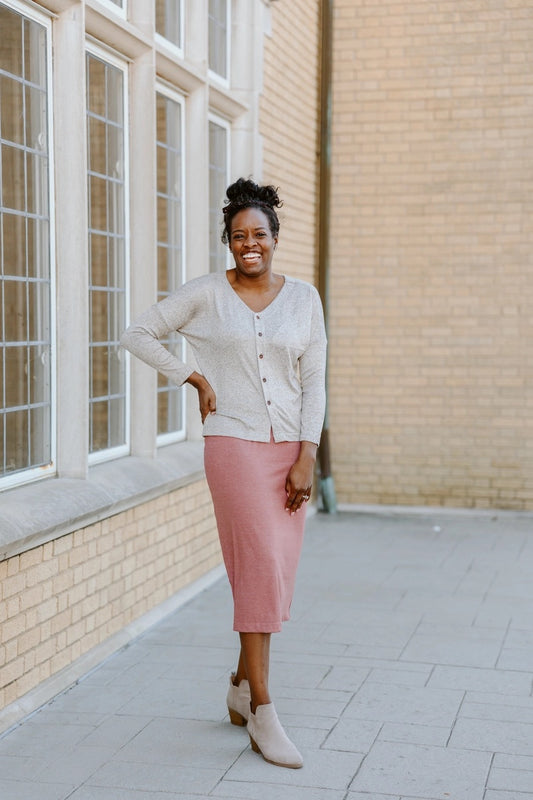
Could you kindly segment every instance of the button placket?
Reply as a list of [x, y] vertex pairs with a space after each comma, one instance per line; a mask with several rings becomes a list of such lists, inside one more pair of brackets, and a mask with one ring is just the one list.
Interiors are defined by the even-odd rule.
[[265, 373], [264, 346], [264, 328], [262, 322], [261, 314], [254, 314], [254, 325], [256, 336], [256, 349], [259, 362], [259, 373], [261, 380], [265, 400], [267, 407], [271, 407], [271, 400], [267, 396], [266, 392], [268, 388], [268, 379]]

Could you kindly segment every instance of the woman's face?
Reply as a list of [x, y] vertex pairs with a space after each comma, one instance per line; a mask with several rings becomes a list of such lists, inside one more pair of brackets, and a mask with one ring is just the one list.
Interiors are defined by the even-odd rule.
[[278, 239], [272, 235], [268, 217], [260, 208], [248, 208], [238, 212], [233, 218], [229, 246], [235, 262], [235, 268], [240, 275], [251, 277], [257, 277], [270, 270], [275, 247]]

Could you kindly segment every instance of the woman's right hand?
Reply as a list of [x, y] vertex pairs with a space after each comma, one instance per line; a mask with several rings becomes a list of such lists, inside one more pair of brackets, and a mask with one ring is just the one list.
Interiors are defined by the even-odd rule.
[[208, 415], [216, 412], [216, 396], [214, 391], [209, 383], [203, 376], [196, 372], [193, 372], [186, 381], [198, 390], [199, 406], [202, 422], [203, 423]]

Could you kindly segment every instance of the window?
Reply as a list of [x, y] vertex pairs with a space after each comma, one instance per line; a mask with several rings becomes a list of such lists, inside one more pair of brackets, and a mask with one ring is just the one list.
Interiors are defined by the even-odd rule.
[[183, 15], [182, 0], [156, 0], [155, 6], [156, 20], [155, 28], [157, 33], [171, 43], [180, 49], [182, 48], [183, 30]]
[[127, 162], [124, 100], [127, 95], [125, 70], [121, 65], [109, 62], [95, 52], [88, 52], [87, 57], [87, 104], [88, 194], [89, 228], [89, 308], [90, 330], [89, 355], [90, 392], [89, 403], [89, 452], [104, 457], [118, 455], [127, 450], [127, 377], [124, 356], [119, 346], [119, 338], [126, 321], [127, 211], [126, 166]]
[[53, 380], [52, 295], [50, 195], [50, 156], [48, 71], [49, 63], [49, 28], [0, 4], [1, 47], [0, 52], [0, 377], [0, 476], [3, 486], [44, 474], [54, 459]]
[[222, 215], [221, 211], [225, 196], [226, 189], [229, 183], [229, 156], [230, 128], [228, 123], [222, 119], [211, 116], [209, 121], [209, 229], [210, 251], [209, 256], [211, 272], [227, 270], [229, 262], [229, 250], [221, 241], [222, 229], [221, 225]]
[[209, 47], [209, 69], [214, 73], [226, 81], [229, 80], [229, 47], [230, 25], [230, 0], [209, 0], [209, 33], [208, 37]]
[[[160, 91], [156, 96], [157, 140], [157, 235], [158, 301], [174, 291], [184, 282], [183, 225], [184, 208], [183, 197], [183, 105], [176, 95]], [[173, 384], [162, 375], [158, 375], [158, 444], [164, 444], [184, 434], [184, 389]], [[184, 348], [182, 337], [175, 333], [163, 341], [170, 351], [183, 358]]]

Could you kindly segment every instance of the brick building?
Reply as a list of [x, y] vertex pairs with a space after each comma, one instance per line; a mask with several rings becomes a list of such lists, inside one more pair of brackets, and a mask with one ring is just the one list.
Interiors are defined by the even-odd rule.
[[[118, 337], [127, 320], [186, 279], [229, 264], [219, 240], [219, 210], [227, 182], [241, 174], [277, 184], [284, 202], [277, 270], [318, 282], [321, 147], [321, 14], [331, 5], [325, 0], [0, 0], [0, 84], [2, 337], [0, 344], [0, 699], [2, 729], [170, 608], [180, 590], [219, 567], [220, 556], [210, 500], [202, 471], [201, 431], [193, 395], [167, 384], [118, 349]], [[452, 0], [437, 4], [391, 0], [334, 0], [332, 37], [331, 189], [329, 241], [329, 421], [334, 479], [339, 502], [533, 508], [531, 325], [533, 293], [529, 279], [532, 238], [530, 143], [533, 124], [531, 48], [533, 13], [527, 0]]]

